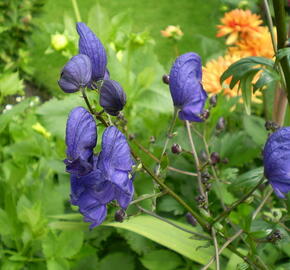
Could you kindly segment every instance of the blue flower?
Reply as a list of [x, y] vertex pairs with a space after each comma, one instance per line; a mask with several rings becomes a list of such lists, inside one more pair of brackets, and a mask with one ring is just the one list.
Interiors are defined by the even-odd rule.
[[126, 95], [123, 89], [119, 83], [113, 80], [104, 80], [100, 91], [100, 104], [109, 115], [115, 116], [119, 114], [119, 113], [123, 108], [126, 103]]
[[80, 37], [79, 42], [79, 53], [87, 55], [90, 58], [92, 66], [92, 83], [97, 82], [97, 81], [102, 79], [109, 74], [106, 68], [107, 62], [107, 58], [105, 49], [102, 43], [85, 23], [81, 22], [77, 23], [77, 31]]
[[67, 159], [64, 161], [67, 166], [66, 168], [68, 172], [77, 175], [84, 175], [93, 169], [92, 168], [93, 150], [96, 144], [97, 140], [97, 134], [96, 125], [92, 115], [83, 107], [77, 107], [73, 109], [69, 115], [67, 123], [66, 130]]
[[59, 85], [64, 92], [71, 93], [78, 91], [81, 87], [85, 87], [88, 86], [89, 82], [91, 81], [92, 71], [91, 61], [90, 61], [89, 57], [83, 54], [79, 54], [71, 58], [67, 64], [66, 64], [62, 70], [60, 79], [58, 82]]
[[171, 69], [169, 79], [169, 84], [171, 95], [173, 100], [174, 106], [180, 109], [179, 114], [179, 118], [182, 120], [186, 120], [190, 121], [199, 122], [203, 121], [200, 115], [202, 114], [207, 97], [207, 95], [201, 83], [202, 75], [202, 69], [200, 56], [198, 54], [190, 52], [182, 55], [177, 58]]
[[102, 151], [97, 155], [92, 154], [97, 140], [96, 125], [94, 120], [90, 113], [81, 107], [76, 107], [70, 114], [67, 123], [66, 135], [67, 153], [67, 159], [64, 161], [67, 166], [67, 170], [71, 175], [71, 203], [79, 207], [79, 211], [84, 215], [84, 220], [92, 223], [90, 228], [100, 225], [106, 217], [107, 213], [107, 204], [116, 199], [123, 210], [127, 208], [134, 194], [134, 189], [131, 175], [133, 163], [129, 146], [124, 135], [114, 126], [109, 127], [104, 131], [102, 139]]
[[273, 188], [276, 195], [281, 198], [285, 198], [284, 193], [288, 193], [290, 190], [290, 127], [283, 127], [278, 130], [271, 135], [268, 139], [264, 148], [263, 154], [264, 158], [264, 172], [265, 176], [269, 181]]

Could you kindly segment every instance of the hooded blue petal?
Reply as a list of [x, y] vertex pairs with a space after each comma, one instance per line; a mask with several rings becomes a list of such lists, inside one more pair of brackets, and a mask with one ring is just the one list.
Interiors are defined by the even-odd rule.
[[177, 58], [171, 69], [169, 79], [169, 84], [170, 90], [174, 105], [180, 109], [179, 118], [183, 120], [195, 121], [199, 122], [203, 120], [199, 116], [203, 111], [207, 96], [201, 84], [202, 75], [202, 71], [201, 60], [199, 55], [193, 52], [184, 54]]
[[104, 132], [102, 139], [102, 150], [99, 156], [98, 163], [98, 168], [102, 173], [102, 179], [104, 179], [113, 187], [114, 193], [114, 197], [119, 203], [121, 207], [126, 208], [132, 199], [134, 192], [132, 181], [130, 178], [130, 172], [132, 171], [133, 161], [131, 156], [130, 149], [125, 136], [114, 126], [109, 126]]
[[119, 83], [113, 80], [104, 80], [100, 91], [100, 100], [99, 102], [100, 104], [108, 114], [115, 116], [119, 114], [119, 113], [123, 108], [126, 103], [126, 95], [123, 89]]
[[288, 193], [290, 190], [290, 126], [281, 128], [270, 136], [267, 141], [263, 152], [264, 160], [264, 172], [265, 176], [269, 181], [278, 197], [284, 198], [285, 197], [283, 193]]
[[58, 82], [59, 85], [64, 92], [71, 93], [78, 91], [81, 87], [86, 87], [89, 83], [91, 81], [92, 71], [92, 66], [89, 57], [83, 54], [79, 54], [71, 58], [68, 63], [64, 66], [63, 70], [62, 70], [60, 79]]
[[79, 42], [79, 53], [87, 55], [90, 59], [92, 64], [92, 80], [95, 81], [102, 80], [106, 73], [107, 58], [105, 49], [102, 43], [85, 23], [80, 22], [78, 23], [77, 24], [77, 31], [80, 37]]
[[66, 129], [67, 158], [65, 161], [67, 168], [68, 172], [79, 175], [83, 175], [87, 173], [92, 169], [93, 163], [93, 149], [95, 146], [97, 141], [97, 137], [96, 124], [93, 117], [87, 110], [82, 107], [77, 107], [72, 110], [68, 118]]

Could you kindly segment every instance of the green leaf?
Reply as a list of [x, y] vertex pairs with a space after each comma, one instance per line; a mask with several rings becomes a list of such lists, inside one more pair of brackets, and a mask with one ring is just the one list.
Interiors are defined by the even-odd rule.
[[176, 200], [169, 196], [168, 196], [161, 198], [158, 202], [157, 207], [159, 211], [168, 212], [173, 212], [175, 216], [176, 215], [179, 215], [184, 214], [185, 210], [184, 209]]
[[276, 55], [276, 60], [281, 61], [282, 58], [287, 57], [290, 55], [290, 48], [282, 48], [280, 49], [279, 49]]
[[245, 115], [243, 118], [243, 122], [244, 128], [245, 130], [248, 134], [253, 140], [255, 142], [259, 145], [261, 146], [265, 144], [267, 137], [267, 132], [265, 128], [265, 120], [257, 116], [251, 116]]
[[19, 75], [18, 72], [14, 72], [16, 73], [4, 73], [4, 74], [0, 76], [0, 105], [4, 97], [17, 94], [24, 95], [24, 86], [23, 81], [19, 79]]
[[59, 258], [55, 259], [56, 258], [52, 258], [47, 261], [47, 270], [67, 270], [71, 269], [69, 268], [69, 264], [67, 260]]
[[145, 269], [154, 270], [174, 270], [178, 268], [179, 265], [180, 267], [183, 263], [182, 259], [178, 255], [171, 251], [165, 250], [154, 250], [142, 257], [141, 260], [142, 264], [147, 268]]
[[280, 76], [279, 75], [276, 71], [272, 70], [264, 69], [262, 73], [257, 81], [253, 86], [253, 90], [254, 92], [260, 89], [261, 90], [265, 88], [268, 88], [270, 84], [272, 84], [280, 80]]
[[233, 191], [241, 191], [241, 189], [246, 189], [248, 190], [255, 186], [261, 179], [263, 177], [264, 169], [263, 167], [259, 167], [245, 173], [241, 175], [233, 181], [231, 187], [230, 185], [230, 190]]
[[[141, 215], [142, 216], [129, 217], [131, 218], [121, 223], [106, 223], [102, 225], [126, 229], [135, 232], [156, 242], [190, 259], [199, 263], [204, 264], [208, 262], [211, 257], [213, 253], [213, 248], [204, 248], [197, 250], [196, 249], [204, 244], [204, 241], [190, 239], [191, 235], [174, 227], [173, 226], [155, 218], [154, 217]], [[170, 220], [173, 222], [189, 230], [198, 232], [198, 229], [183, 223], [178, 222]]]
[[103, 258], [100, 262], [100, 263], [96, 269], [101, 270], [110, 270], [114, 269], [125, 270], [134, 270], [135, 268], [134, 261], [134, 257], [128, 252], [125, 253], [121, 252], [116, 252], [111, 254], [110, 254]]
[[84, 232], [80, 231], [73, 233], [69, 231], [63, 231], [60, 235], [58, 239], [58, 243], [57, 254], [55, 254], [59, 257], [66, 258], [70, 258], [77, 254], [81, 248], [83, 243], [83, 233]]

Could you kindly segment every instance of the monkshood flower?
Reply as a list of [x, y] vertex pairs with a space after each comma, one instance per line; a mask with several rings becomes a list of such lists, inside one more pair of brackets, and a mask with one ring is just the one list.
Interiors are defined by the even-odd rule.
[[71, 58], [67, 64], [66, 64], [62, 70], [60, 79], [58, 82], [59, 85], [64, 92], [71, 93], [78, 91], [81, 87], [86, 87], [90, 83], [92, 75], [92, 69], [91, 62], [88, 56], [83, 54], [79, 54]]
[[104, 131], [102, 141], [102, 151], [97, 155], [93, 155], [93, 148], [95, 147], [97, 139], [95, 122], [90, 113], [81, 107], [76, 107], [70, 114], [67, 123], [66, 135], [67, 153], [67, 158], [65, 162], [67, 166], [67, 170], [71, 175], [71, 203], [79, 207], [79, 211], [84, 215], [84, 221], [92, 223], [90, 227], [92, 228], [101, 224], [107, 216], [107, 204], [113, 200], [117, 200], [122, 209], [126, 209], [133, 197], [134, 189], [130, 173], [132, 170], [133, 162], [128, 144], [124, 135], [114, 126], [109, 127]]
[[279, 129], [271, 135], [268, 139], [264, 148], [263, 154], [264, 158], [264, 172], [265, 176], [269, 181], [273, 188], [276, 195], [281, 198], [285, 198], [284, 193], [288, 193], [290, 190], [290, 127], [284, 127]]
[[106, 76], [107, 79], [109, 75], [109, 74], [107, 70], [106, 71], [107, 59], [106, 52], [104, 47], [102, 43], [85, 23], [81, 22], [77, 23], [77, 31], [80, 37], [79, 42], [79, 53], [87, 55], [90, 59], [92, 66], [92, 83], [97, 82], [97, 81], [102, 79]]
[[107, 113], [113, 116], [117, 116], [121, 110], [122, 110], [126, 103], [126, 95], [123, 89], [119, 83], [113, 80], [104, 80], [100, 91], [100, 104], [104, 109]]
[[71, 173], [75, 175], [84, 175], [92, 170], [93, 150], [96, 144], [97, 140], [97, 134], [96, 125], [93, 117], [85, 108], [81, 107], [77, 107], [73, 109], [69, 115], [67, 123], [66, 130], [67, 159], [65, 159], [66, 168], [67, 172]]
[[170, 90], [174, 105], [176, 108], [180, 109], [179, 113], [179, 117], [181, 120], [185, 120], [197, 122], [201, 122], [204, 120], [199, 116], [202, 114], [207, 97], [207, 95], [201, 83], [202, 77], [202, 69], [200, 56], [195, 53], [191, 52], [182, 55], [177, 58], [171, 69], [169, 77], [169, 82]]

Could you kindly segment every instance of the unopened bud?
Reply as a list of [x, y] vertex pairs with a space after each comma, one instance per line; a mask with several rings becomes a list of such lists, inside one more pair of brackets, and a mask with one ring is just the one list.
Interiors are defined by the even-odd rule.
[[163, 83], [168, 84], [169, 84], [169, 75], [165, 74], [162, 76], [162, 79]]
[[225, 164], [228, 164], [229, 161], [228, 158], [224, 158], [224, 160], [223, 158], [221, 162]]
[[282, 235], [280, 231], [281, 230], [276, 230], [272, 232], [267, 238], [267, 239], [269, 242], [273, 242], [273, 243], [282, 239]]
[[180, 154], [182, 151], [182, 149], [180, 145], [178, 144], [173, 144], [171, 148], [172, 153], [175, 154]]
[[206, 202], [205, 197], [201, 195], [198, 195], [195, 199], [197, 202], [199, 206], [200, 207], [204, 207]]
[[135, 135], [133, 134], [129, 134], [128, 138], [130, 141], [134, 139], [135, 139]]
[[207, 109], [205, 109], [201, 114], [201, 118], [205, 120], [209, 118], [210, 114], [209, 110]]
[[215, 107], [217, 103], [217, 95], [214, 95], [210, 97], [209, 102], [212, 107]]
[[221, 130], [225, 129], [225, 123], [226, 125], [224, 117], [220, 117], [218, 120], [216, 127], [217, 130], [221, 131]]
[[209, 183], [205, 183], [204, 187], [205, 185], [205, 190], [206, 192], [210, 191], [211, 187], [211, 184]]
[[197, 225], [197, 221], [192, 215], [192, 214], [188, 212], [186, 215], [186, 219], [188, 223], [195, 227]]
[[208, 160], [208, 157], [206, 152], [204, 151], [206, 150], [201, 150], [199, 154], [199, 157], [200, 161], [205, 162], [209, 161]]
[[213, 152], [212, 154], [211, 152], [210, 159], [212, 164], [214, 165], [220, 162], [220, 157], [218, 153], [217, 152]]
[[272, 121], [266, 121], [265, 126], [266, 130], [271, 131], [269, 130], [274, 131], [275, 131], [281, 127], [276, 123]]
[[207, 172], [202, 172], [201, 175], [201, 179], [202, 183], [204, 183], [208, 182], [208, 181], [210, 178], [210, 174]]
[[120, 209], [116, 211], [115, 214], [115, 221], [119, 222], [123, 222], [123, 220], [124, 220], [126, 216], [126, 212], [122, 209]]

